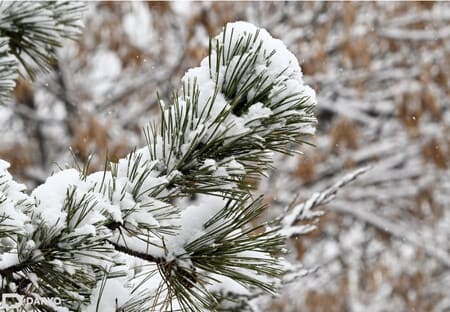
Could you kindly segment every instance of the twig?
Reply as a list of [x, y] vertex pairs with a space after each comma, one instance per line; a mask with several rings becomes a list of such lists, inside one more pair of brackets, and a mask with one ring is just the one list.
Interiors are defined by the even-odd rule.
[[33, 265], [33, 262], [25, 261], [10, 266], [3, 269], [0, 269], [0, 276], [12, 275], [14, 273], [21, 271], [26, 268], [27, 268], [32, 265]]
[[150, 255], [149, 254], [133, 250], [130, 249], [124, 246], [123, 246], [111, 241], [108, 241], [114, 248], [116, 250], [135, 257], [138, 258], [151, 262], [158, 263], [162, 263], [166, 260], [162, 258], [157, 258]]
[[298, 221], [314, 218], [322, 214], [319, 212], [312, 213], [311, 210], [316, 207], [327, 203], [334, 198], [340, 188], [341, 188], [353, 181], [358, 177], [370, 169], [368, 166], [360, 168], [353, 172], [349, 173], [330, 187], [320, 192], [315, 193], [306, 201], [296, 206], [287, 214], [283, 217], [282, 221], [283, 228], [282, 232], [284, 235], [291, 236], [297, 234], [301, 234], [297, 231], [305, 232], [304, 226], [293, 226]]

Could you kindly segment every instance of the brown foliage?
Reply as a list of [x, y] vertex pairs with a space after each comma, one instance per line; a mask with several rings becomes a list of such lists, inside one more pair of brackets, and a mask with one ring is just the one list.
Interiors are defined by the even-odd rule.
[[342, 146], [353, 150], [358, 148], [358, 126], [354, 122], [349, 120], [346, 118], [340, 118], [334, 123], [331, 129], [330, 133], [333, 149], [336, 152], [338, 152]]
[[34, 106], [33, 101], [34, 94], [32, 86], [30, 82], [22, 78], [20, 78], [16, 81], [16, 85], [14, 91], [14, 95], [16, 99], [18, 104], [24, 104], [30, 107]]
[[164, 14], [173, 12], [171, 7], [170, 2], [164, 1], [147, 1], [147, 4], [150, 9], [151, 10], [156, 11], [160, 14]]
[[421, 190], [416, 196], [416, 209], [415, 211], [420, 219], [423, 220], [426, 218], [436, 221], [442, 216], [443, 212], [443, 207], [435, 200], [432, 187], [428, 187]]
[[328, 291], [320, 292], [313, 290], [309, 291], [306, 296], [306, 304], [308, 311], [313, 312], [335, 312], [346, 311], [347, 302], [346, 301], [348, 289], [348, 279], [345, 277], [341, 277], [337, 283], [338, 286], [336, 291]]
[[33, 165], [33, 162], [31, 149], [29, 146], [25, 146], [18, 143], [8, 148], [2, 149], [0, 151], [0, 159], [4, 159], [10, 163], [10, 169], [13, 174], [23, 175], [27, 169]]
[[95, 162], [90, 164], [89, 171], [90, 172], [98, 171], [103, 169], [104, 163], [106, 156], [109, 160], [116, 161], [125, 156], [130, 150], [129, 146], [123, 141], [112, 140], [109, 138], [108, 129], [109, 125], [102, 123], [92, 116], [88, 116], [86, 124], [75, 127], [74, 135], [71, 146], [75, 154], [83, 163], [87, 162], [88, 158], [90, 154], [96, 154], [97, 157]]
[[401, 121], [409, 133], [414, 136], [418, 135], [418, 127], [420, 119], [422, 115], [421, 99], [422, 99], [421, 95], [416, 92], [405, 92], [402, 96], [400, 102], [398, 106], [398, 115]]
[[433, 138], [422, 146], [422, 154], [425, 162], [432, 163], [437, 167], [443, 169], [447, 168], [450, 161], [450, 157], [448, 145], [446, 142], [441, 142], [435, 138]]
[[313, 155], [309, 155], [309, 156], [306, 155], [300, 159], [297, 167], [296, 174], [297, 176], [301, 178], [304, 183], [306, 183], [314, 181], [316, 177], [316, 166], [318, 162], [318, 158]]
[[350, 39], [346, 42], [344, 46], [345, 56], [347, 58], [347, 62], [351, 64], [352, 68], [364, 68], [365, 70], [369, 70], [371, 65], [371, 60], [372, 58], [370, 52], [371, 48], [366, 38], [358, 38], [354, 40]]

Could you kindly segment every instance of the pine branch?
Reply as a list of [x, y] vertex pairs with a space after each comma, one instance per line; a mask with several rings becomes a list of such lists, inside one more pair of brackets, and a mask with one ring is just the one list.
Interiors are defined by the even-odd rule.
[[125, 254], [138, 258], [151, 262], [157, 263], [161, 263], [164, 262], [164, 258], [156, 258], [152, 256], [147, 253], [144, 253], [132, 250], [118, 244], [110, 241], [109, 243], [114, 247], [114, 249]]
[[[303, 235], [309, 233], [316, 228], [314, 224], [309, 224], [314, 220], [323, 215], [323, 211], [313, 211], [313, 209], [330, 202], [336, 195], [339, 190], [350, 183], [369, 170], [371, 167], [362, 167], [344, 176], [331, 186], [322, 191], [316, 193], [306, 201], [300, 204], [288, 208], [281, 219], [277, 220], [279, 229], [276, 232], [284, 237], [289, 237]], [[254, 287], [250, 287], [248, 293], [242, 293], [230, 291], [216, 294], [219, 302], [227, 307], [220, 311], [247, 311], [251, 312], [260, 311], [251, 304], [252, 300], [268, 295], [262, 288]], [[284, 270], [283, 279], [278, 283], [285, 287], [289, 284], [317, 269], [306, 269], [301, 265], [294, 266], [288, 263], [284, 263]], [[304, 223], [297, 226], [298, 222]], [[335, 210], [340, 212], [339, 208]], [[443, 259], [438, 256], [438, 259]]]
[[19, 272], [29, 267], [34, 263], [32, 262], [22, 262], [10, 266], [3, 269], [0, 269], [0, 275], [5, 276], [9, 276], [13, 274], [14, 273]]
[[[119, 304], [126, 311], [161, 310], [218, 310], [220, 299], [211, 288], [231, 285], [273, 292], [284, 272], [281, 265], [284, 238], [280, 233], [280, 220], [267, 224], [253, 225], [254, 221], [265, 208], [260, 198], [252, 199], [247, 179], [258, 179], [272, 164], [271, 152], [292, 153], [292, 146], [302, 142], [313, 132], [316, 121], [313, 112], [315, 93], [302, 83], [299, 63], [280, 41], [274, 39], [265, 31], [246, 23], [234, 23], [226, 26], [221, 34], [211, 41], [209, 56], [202, 61], [201, 66], [188, 71], [182, 81], [181, 89], [175, 93], [168, 105], [161, 101], [161, 123], [150, 125], [145, 132], [149, 144], [115, 163], [105, 163], [105, 170], [87, 175], [88, 167], [64, 170], [52, 176], [28, 196], [20, 189], [21, 202], [4, 193], [9, 204], [6, 208], [23, 217], [23, 231], [18, 227], [11, 233], [7, 255], [18, 255], [9, 269], [30, 264], [12, 275], [2, 275], [9, 287], [18, 287], [18, 279], [28, 281], [22, 286], [35, 295], [59, 295], [70, 309], [77, 310], [93, 302], [101, 303], [100, 296], [112, 281], [109, 268], [118, 268], [114, 276], [123, 277], [123, 289], [130, 297]], [[3, 165], [8, 186], [14, 183]], [[130, 260], [145, 262], [145, 269], [140, 268]], [[120, 269], [124, 264], [128, 272]]]
[[17, 78], [17, 65], [16, 61], [13, 57], [8, 51], [9, 47], [8, 46], [8, 42], [9, 42], [8, 38], [0, 37], [0, 98], [2, 104], [7, 98], [10, 93], [13, 89], [15, 85], [15, 81]]
[[[210, 45], [209, 57], [203, 61], [203, 66], [192, 69], [185, 74], [180, 92], [173, 95], [172, 102], [168, 105], [161, 101], [162, 119], [160, 127], [153, 125], [146, 129], [146, 135], [149, 145], [150, 160], [165, 160], [160, 165], [162, 173], [177, 171], [181, 173], [174, 182], [189, 196], [193, 193], [216, 194], [220, 188], [223, 196], [232, 198], [246, 192], [250, 185], [243, 183], [241, 171], [245, 171], [246, 179], [258, 179], [271, 164], [270, 152], [274, 151], [291, 154], [291, 143], [304, 143], [305, 138], [313, 133], [315, 121], [313, 114], [315, 99], [314, 91], [302, 84], [300, 78], [301, 73], [296, 60], [293, 56], [274, 68], [272, 59], [277, 53], [270, 44], [275, 41], [264, 31], [250, 29], [239, 34], [231, 27], [227, 34], [227, 27]], [[223, 187], [234, 183], [240, 185], [227, 191]], [[219, 171], [225, 174], [218, 175], [210, 174]]]
[[319, 211], [312, 212], [312, 209], [318, 206], [323, 205], [331, 201], [336, 195], [341, 188], [355, 180], [361, 175], [370, 170], [370, 167], [362, 167], [344, 176], [331, 186], [320, 192], [315, 193], [306, 201], [292, 208], [291, 211], [284, 216], [281, 222], [283, 226], [282, 233], [288, 237], [298, 235], [305, 234], [315, 229], [315, 225], [295, 225], [297, 222], [314, 219], [322, 215], [323, 213]]
[[48, 73], [55, 62], [57, 48], [61, 47], [63, 39], [75, 39], [80, 32], [81, 26], [81, 14], [84, 9], [84, 4], [80, 2], [54, 1], [33, 2], [29, 1], [1, 1], [0, 6], [0, 98], [3, 104], [14, 87], [18, 72], [25, 74], [34, 79], [38, 72]]

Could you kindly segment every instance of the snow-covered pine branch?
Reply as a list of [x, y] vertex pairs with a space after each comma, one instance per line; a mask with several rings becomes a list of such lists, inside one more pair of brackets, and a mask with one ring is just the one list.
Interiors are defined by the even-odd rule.
[[314, 132], [316, 120], [312, 112], [316, 101], [314, 91], [304, 84], [298, 62], [281, 41], [273, 38], [264, 30], [242, 21], [226, 25], [221, 34], [210, 41], [209, 54], [199, 66], [188, 71], [183, 78], [181, 87], [167, 104], [160, 100], [161, 123], [149, 125], [145, 132], [149, 144], [115, 163], [106, 163], [104, 171], [87, 175], [88, 168], [63, 170], [53, 175], [28, 195], [23, 187], [14, 182], [8, 172], [6, 162], [1, 163], [1, 177], [0, 233], [2, 292], [13, 292], [38, 297], [56, 296], [62, 299], [65, 309], [110, 311], [114, 309], [127, 311], [172, 310], [214, 311], [224, 305], [229, 292], [246, 295], [252, 287], [274, 293], [283, 273], [282, 259], [284, 240], [279, 222], [255, 225], [255, 219], [265, 208], [260, 197], [255, 199], [250, 192], [251, 180], [258, 179], [271, 165], [273, 152], [292, 153], [294, 148]]
[[284, 215], [281, 222], [283, 227], [281, 232], [288, 237], [308, 233], [315, 229], [315, 226], [311, 224], [303, 225], [305, 224], [296, 225], [296, 223], [303, 221], [311, 221], [324, 214], [322, 211], [314, 211], [312, 210], [318, 206], [323, 205], [331, 201], [336, 195], [339, 190], [356, 179], [361, 175], [368, 171], [371, 168], [367, 166], [358, 169], [344, 176], [331, 186], [319, 192], [314, 193], [308, 200], [292, 207], [286, 215]]
[[14, 87], [18, 72], [26, 74], [32, 78], [39, 72], [48, 72], [54, 64], [56, 57], [56, 48], [60, 47], [64, 38], [74, 39], [80, 31], [81, 25], [81, 13], [84, 8], [84, 4], [80, 2], [58, 1], [41, 1], [37, 2], [25, 1], [0, 1], [0, 104], [3, 103]]
[[17, 77], [17, 65], [15, 60], [8, 52], [8, 38], [0, 37], [0, 97], [0, 101], [4, 102], [4, 100], [9, 94], [13, 89], [15, 85], [15, 81]]

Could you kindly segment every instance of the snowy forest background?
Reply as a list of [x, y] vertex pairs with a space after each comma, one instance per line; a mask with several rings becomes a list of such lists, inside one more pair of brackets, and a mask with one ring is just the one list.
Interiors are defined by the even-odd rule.
[[61, 165], [74, 162], [68, 145], [81, 163], [87, 162], [89, 153], [95, 153], [90, 167], [92, 171], [102, 170], [107, 151], [111, 159], [118, 159], [145, 142], [141, 129], [151, 120], [159, 117], [156, 92], [167, 99], [187, 68], [195, 66], [208, 52], [208, 38], [217, 34], [227, 21], [244, 20], [265, 28], [275, 37], [280, 38], [301, 62], [305, 82], [316, 90], [318, 98], [318, 130], [313, 142], [315, 147], [303, 147], [306, 155], [286, 158], [279, 155], [269, 178], [257, 186], [272, 206], [265, 214], [266, 219], [275, 216], [295, 199], [300, 202], [337, 181], [348, 172], [370, 164], [370, 170], [339, 192], [338, 197], [320, 209], [325, 212], [314, 231], [290, 242], [289, 257], [302, 263], [312, 272], [286, 286], [281, 296], [270, 303], [270, 311], [441, 311], [450, 310], [450, 168], [450, 39], [450, 4], [445, 2], [387, 3], [280, 3], [170, 2], [122, 3], [97, 2], [89, 4], [80, 41], [66, 43], [59, 53], [58, 63], [51, 74], [38, 77], [35, 83], [20, 81], [15, 90], [15, 105], [0, 108], [0, 158], [10, 161], [15, 178], [34, 188]]

